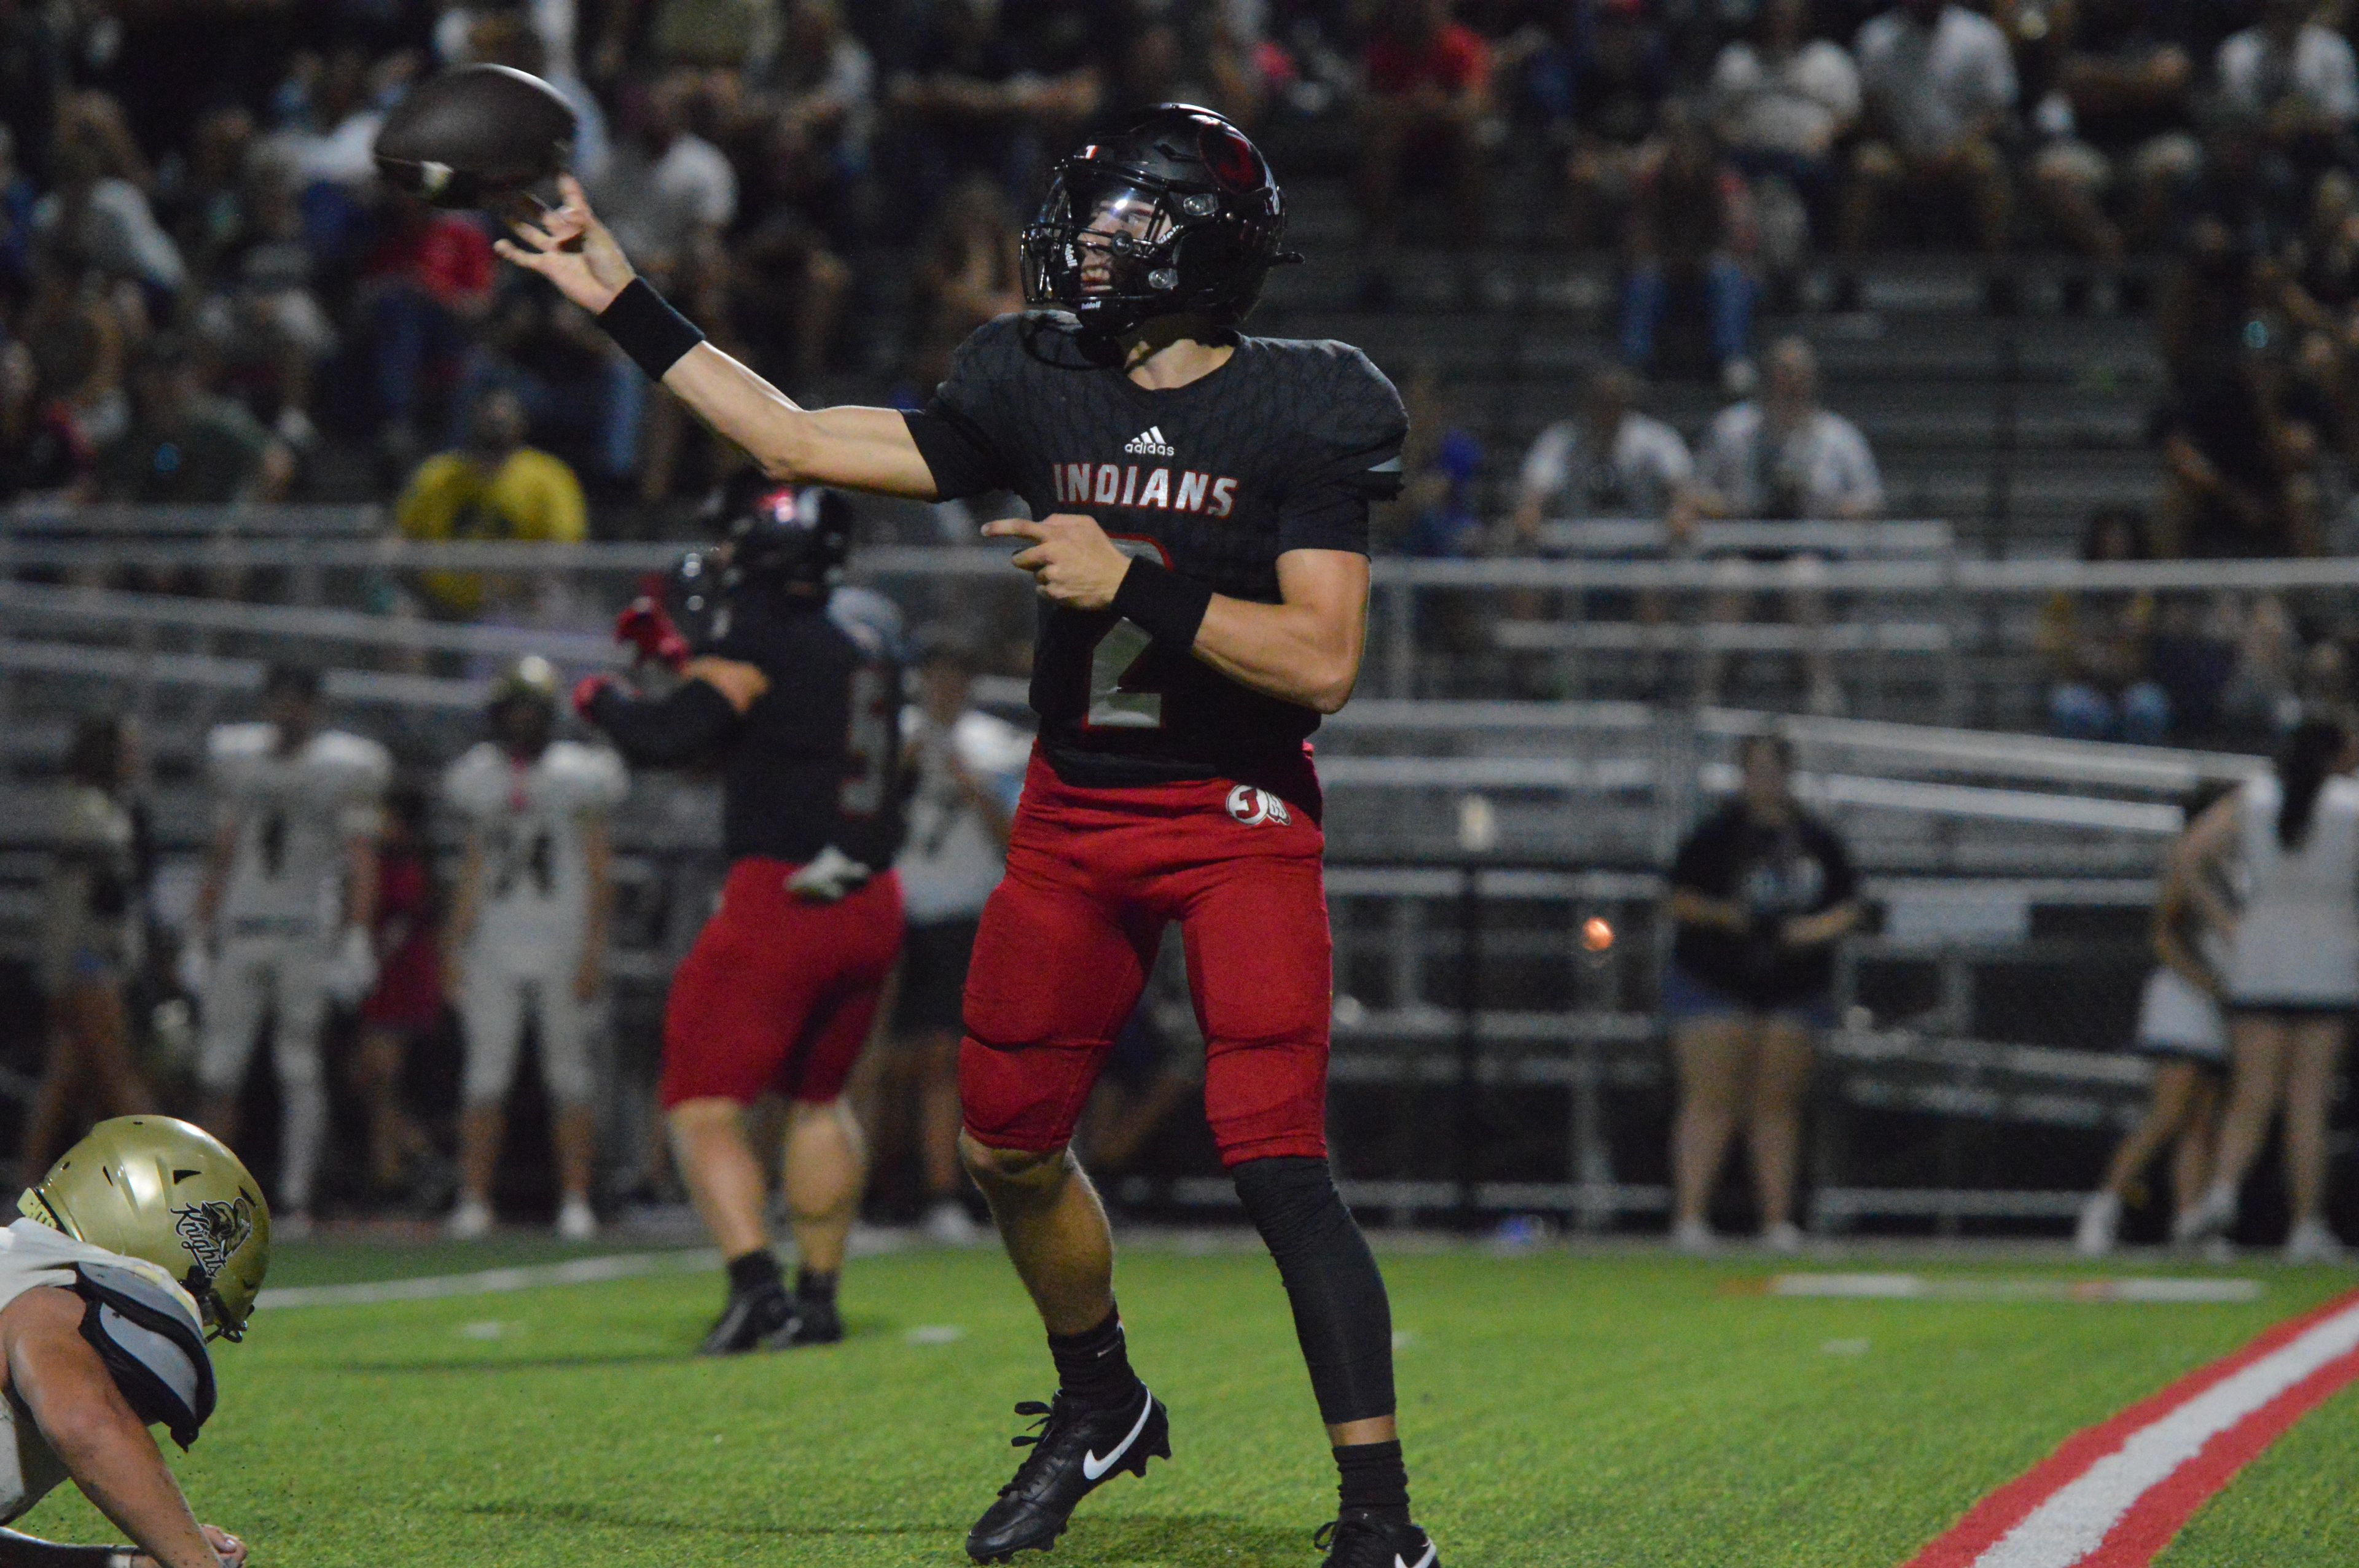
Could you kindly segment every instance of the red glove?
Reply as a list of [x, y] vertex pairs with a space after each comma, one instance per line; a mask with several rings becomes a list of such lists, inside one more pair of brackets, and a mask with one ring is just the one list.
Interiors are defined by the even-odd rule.
[[645, 594], [632, 601], [618, 616], [614, 629], [615, 641], [635, 646], [640, 660], [659, 663], [678, 672], [688, 663], [690, 654], [689, 644], [660, 601]]
[[592, 705], [601, 693], [610, 688], [619, 688], [619, 682], [612, 675], [597, 674], [583, 677], [573, 689], [571, 702], [574, 709], [584, 720], [591, 720]]

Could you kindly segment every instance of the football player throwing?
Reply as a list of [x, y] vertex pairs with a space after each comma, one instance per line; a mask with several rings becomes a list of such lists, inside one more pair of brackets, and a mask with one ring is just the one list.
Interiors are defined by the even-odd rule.
[[1180, 924], [1207, 1046], [1207, 1117], [1243, 1204], [1277, 1260], [1340, 1475], [1341, 1513], [1319, 1536], [1330, 1568], [1435, 1568], [1438, 1552], [1412, 1518], [1396, 1423], [1389, 1309], [1382, 1277], [1329, 1172], [1323, 1127], [1331, 1008], [1331, 948], [1321, 870], [1321, 796], [1306, 741], [1353, 688], [1365, 638], [1370, 503], [1398, 492], [1406, 416], [1390, 382], [1346, 344], [1251, 338], [1238, 330], [1284, 250], [1284, 198], [1258, 148], [1211, 111], [1169, 103], [1064, 160], [1022, 247], [1031, 313], [997, 319], [972, 335], [925, 410], [803, 409], [710, 343], [632, 270], [576, 187], [499, 249], [591, 310], [626, 353], [774, 477], [937, 501], [1008, 490], [1032, 513], [984, 529], [1012, 541], [1042, 600], [1030, 691], [1041, 737], [1014, 824], [1006, 875], [984, 910], [965, 992], [961, 1070], [964, 1154], [1046, 1326], [1060, 1388], [1024, 1442], [1031, 1452], [968, 1536], [970, 1555], [990, 1563], [1052, 1544], [1086, 1493], [1169, 1452], [1169, 1415], [1131, 1368], [1114, 1294], [1112, 1241], [1102, 1205], [1068, 1148], [1076, 1116], [1142, 988], [1163, 926]]

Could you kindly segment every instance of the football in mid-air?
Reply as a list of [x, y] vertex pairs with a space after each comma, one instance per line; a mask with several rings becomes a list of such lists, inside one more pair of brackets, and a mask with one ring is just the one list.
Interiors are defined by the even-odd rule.
[[389, 112], [372, 148], [379, 169], [386, 180], [440, 208], [484, 207], [554, 177], [567, 166], [578, 125], [574, 112], [556, 90], [537, 77], [503, 66], [478, 63], [445, 71], [410, 90]]

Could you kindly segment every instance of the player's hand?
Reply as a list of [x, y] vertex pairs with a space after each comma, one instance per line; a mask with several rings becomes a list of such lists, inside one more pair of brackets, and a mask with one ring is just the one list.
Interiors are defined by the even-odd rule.
[[1034, 543], [1012, 557], [1012, 564], [1034, 574], [1038, 592], [1056, 603], [1086, 611], [1108, 609], [1131, 564], [1131, 558], [1118, 550], [1093, 517], [1071, 514], [1053, 514], [1042, 520], [1006, 519], [986, 524], [981, 532], [987, 538], [1022, 538]]
[[505, 259], [547, 278], [565, 297], [594, 315], [603, 311], [636, 274], [607, 228], [592, 213], [582, 186], [571, 175], [560, 176], [560, 205], [539, 210], [537, 220], [512, 219], [509, 225], [516, 239], [495, 240], [494, 249]]
[[616, 642], [635, 647], [640, 659], [663, 665], [677, 672], [690, 659], [690, 645], [661, 602], [651, 596], [643, 595], [634, 600], [618, 616], [614, 629]]
[[241, 1539], [231, 1533], [206, 1523], [200, 1527], [209, 1543], [226, 1568], [242, 1568], [247, 1557], [247, 1548]]

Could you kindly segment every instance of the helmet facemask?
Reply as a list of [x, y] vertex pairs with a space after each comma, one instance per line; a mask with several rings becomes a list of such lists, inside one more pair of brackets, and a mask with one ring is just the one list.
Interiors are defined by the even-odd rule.
[[1023, 254], [1027, 297], [1033, 305], [1068, 310], [1093, 334], [1120, 334], [1154, 317], [1195, 314], [1227, 327], [1241, 319], [1259, 293], [1261, 265], [1241, 290], [1234, 264], [1244, 247], [1223, 218], [1223, 200], [1215, 195], [1075, 157], [1061, 168], [1038, 219], [1024, 232]]

